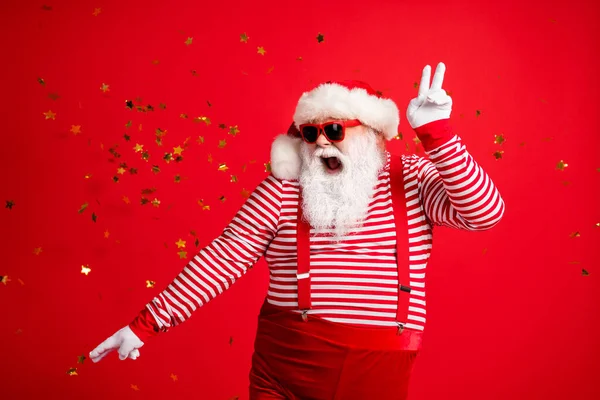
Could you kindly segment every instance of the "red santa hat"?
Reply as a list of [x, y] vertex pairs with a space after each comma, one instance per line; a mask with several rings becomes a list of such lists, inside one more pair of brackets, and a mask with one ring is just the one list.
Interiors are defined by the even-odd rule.
[[271, 148], [271, 171], [276, 178], [291, 180], [298, 178], [301, 166], [300, 147], [302, 140], [299, 133], [299, 125], [306, 123], [316, 123], [330, 118], [347, 120], [352, 119], [358, 119], [364, 124], [383, 134], [385, 139], [389, 140], [397, 136], [400, 118], [397, 106], [391, 99], [385, 98], [365, 82], [351, 80], [353, 81], [329, 81], [319, 85], [313, 89], [302, 94], [297, 104], [293, 119], [294, 121], [286, 134], [279, 135], [274, 141]]

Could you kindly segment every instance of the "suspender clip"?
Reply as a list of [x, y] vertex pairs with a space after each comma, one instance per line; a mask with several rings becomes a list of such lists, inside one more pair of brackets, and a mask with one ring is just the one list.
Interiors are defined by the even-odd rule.
[[307, 314], [308, 310], [302, 310], [302, 318], [304, 322], [307, 322], [308, 321], [308, 317]]
[[401, 284], [400, 286], [400, 290], [406, 292], [410, 293], [412, 289], [411, 287], [407, 286], [405, 286]]
[[397, 335], [401, 335], [403, 332], [404, 328], [404, 324], [400, 322], [397, 322], [398, 326], [398, 330]]

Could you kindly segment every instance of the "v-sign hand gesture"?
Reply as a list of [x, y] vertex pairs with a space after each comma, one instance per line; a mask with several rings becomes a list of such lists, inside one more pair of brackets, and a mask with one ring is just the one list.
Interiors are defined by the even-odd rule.
[[413, 129], [417, 128], [430, 122], [449, 118], [451, 113], [452, 105], [452, 98], [446, 94], [442, 87], [443, 80], [446, 67], [441, 61], [437, 67], [430, 87], [430, 83], [431, 68], [428, 64], [424, 67], [417, 97], [412, 99], [409, 104], [407, 110], [407, 120]]

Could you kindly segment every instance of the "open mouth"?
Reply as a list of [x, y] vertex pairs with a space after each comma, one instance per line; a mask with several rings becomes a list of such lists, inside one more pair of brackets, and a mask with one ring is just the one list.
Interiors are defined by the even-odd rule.
[[342, 165], [340, 160], [336, 157], [321, 157], [322, 160], [325, 166], [326, 171], [330, 173], [334, 173], [341, 169]]

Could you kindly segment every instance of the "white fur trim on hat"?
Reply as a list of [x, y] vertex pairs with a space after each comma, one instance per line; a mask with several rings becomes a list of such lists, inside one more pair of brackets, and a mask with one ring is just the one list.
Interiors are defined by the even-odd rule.
[[398, 108], [392, 100], [378, 97], [371, 95], [363, 88], [355, 88], [351, 89], [336, 83], [325, 83], [312, 90], [303, 94], [298, 102], [294, 116], [294, 122], [298, 128], [300, 124], [321, 121], [328, 118], [351, 119], [358, 119], [364, 124], [384, 134], [385, 139], [390, 140], [398, 135], [398, 128], [400, 120]]
[[273, 142], [271, 148], [271, 155], [270, 159], [271, 165], [271, 171], [274, 176], [279, 179], [292, 180], [298, 179], [301, 167], [300, 148], [302, 141], [300, 138], [295, 138], [285, 134], [279, 134]]

